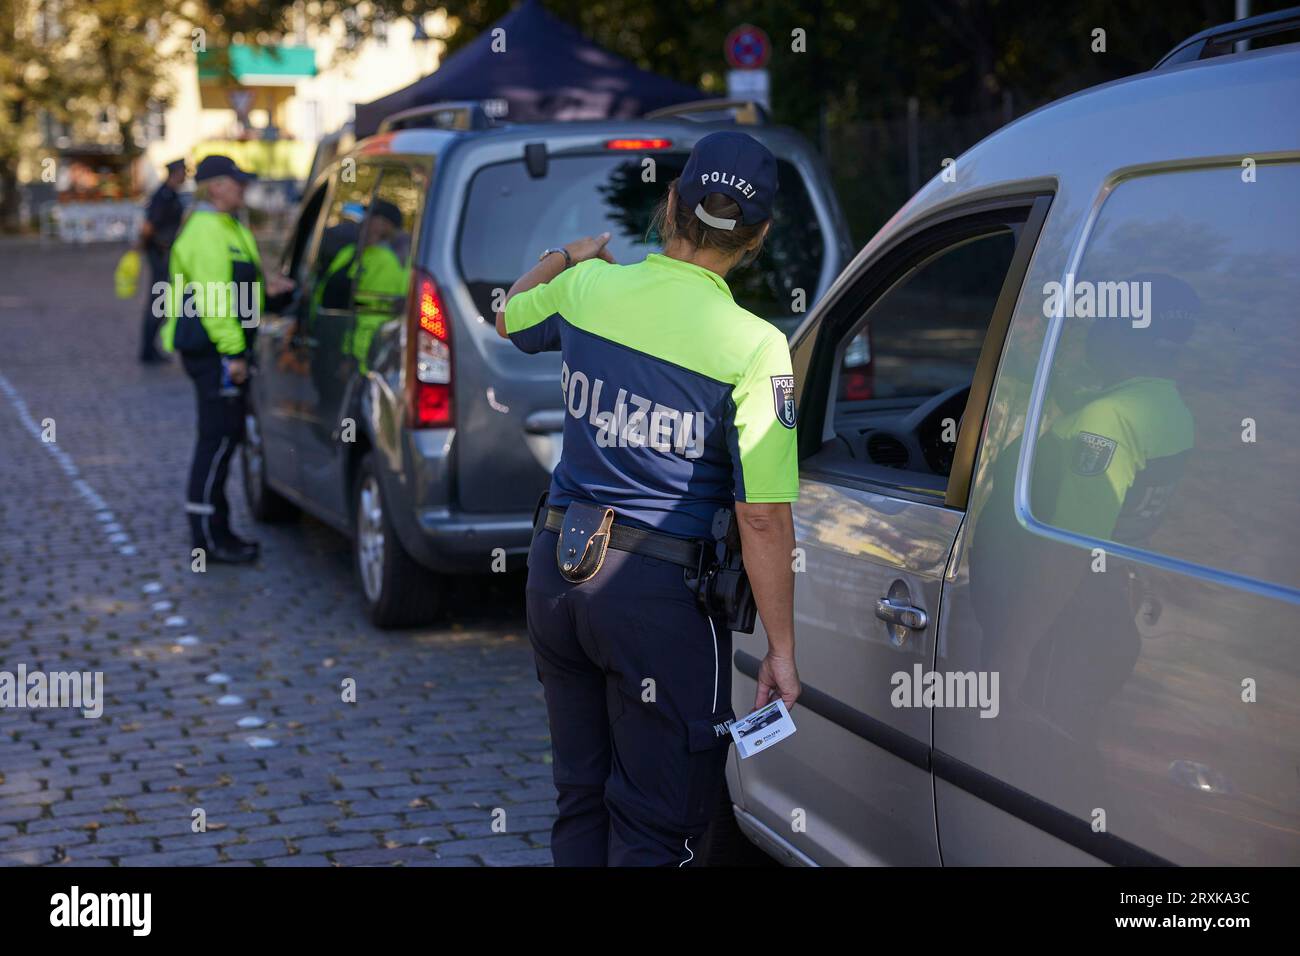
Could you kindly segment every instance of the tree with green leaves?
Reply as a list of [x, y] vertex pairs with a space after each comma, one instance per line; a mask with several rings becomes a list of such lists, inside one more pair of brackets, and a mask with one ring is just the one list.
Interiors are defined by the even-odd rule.
[[[1181, 38], [1234, 17], [1235, 0], [1196, 0], [1186, 4], [1154, 5], [1136, 0], [1078, 0], [1066, 6], [1034, 0], [579, 0], [542, 0], [550, 12], [576, 26], [593, 40], [638, 65], [719, 95], [725, 91], [724, 37], [735, 26], [747, 21], [763, 28], [772, 39], [771, 78], [774, 118], [800, 130], [832, 153], [829, 158], [851, 209], [869, 205], [876, 217], [901, 202], [897, 161], [886, 169], [878, 141], [892, 141], [914, 98], [918, 120], [940, 124], [922, 164], [929, 171], [935, 154], [953, 155], [995, 126], [1006, 112], [1017, 114], [1084, 87], [1145, 70]], [[165, 99], [167, 57], [193, 55], [188, 45], [166, 47], [161, 38], [200, 30], [208, 49], [218, 54], [233, 43], [275, 44], [301, 26], [341, 22], [357, 39], [372, 33], [377, 22], [446, 11], [455, 30], [446, 41], [452, 54], [509, 11], [512, 0], [313, 0], [295, 3], [258, 0], [0, 0], [0, 20], [13, 28], [0, 30], [0, 220], [12, 219], [18, 161], [40, 147], [37, 120], [43, 113], [66, 123], [83, 122], [106, 111], [117, 125], [123, 150], [140, 149], [131, 134], [151, 99]], [[1255, 13], [1282, 8], [1289, 0], [1253, 0]], [[948, 117], [975, 117], [972, 123], [943, 126]], [[872, 136], [859, 135], [865, 122], [877, 123]], [[890, 180], [878, 189], [872, 177]]]

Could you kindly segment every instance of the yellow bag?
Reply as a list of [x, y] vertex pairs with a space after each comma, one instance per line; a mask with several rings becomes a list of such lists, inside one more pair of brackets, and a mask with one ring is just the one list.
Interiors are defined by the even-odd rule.
[[115, 270], [115, 289], [118, 299], [130, 299], [136, 295], [140, 270], [140, 256], [137, 250], [132, 249], [127, 251], [120, 259]]

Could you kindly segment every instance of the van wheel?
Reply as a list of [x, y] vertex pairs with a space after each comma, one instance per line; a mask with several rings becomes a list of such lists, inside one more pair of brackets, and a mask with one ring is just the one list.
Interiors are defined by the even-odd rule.
[[247, 501], [254, 518], [261, 523], [278, 523], [287, 521], [297, 516], [299, 508], [275, 491], [268, 483], [262, 433], [256, 414], [250, 409], [245, 416], [245, 436], [240, 452], [242, 474]]
[[432, 618], [439, 609], [441, 590], [434, 576], [411, 558], [402, 548], [392, 524], [371, 454], [367, 454], [359, 465], [354, 491], [355, 532], [353, 539], [354, 563], [370, 620], [378, 627], [386, 629], [421, 624]]
[[737, 824], [727, 784], [724, 780], [719, 789], [719, 794], [710, 823], [699, 845], [700, 860], [704, 866], [723, 867], [770, 867], [781, 865], [761, 850], [746, 837]]

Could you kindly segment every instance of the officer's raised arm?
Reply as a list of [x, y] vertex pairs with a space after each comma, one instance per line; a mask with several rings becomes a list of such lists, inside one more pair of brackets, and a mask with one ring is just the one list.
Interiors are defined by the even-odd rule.
[[[549, 283], [570, 266], [595, 258], [611, 263], [615, 261], [606, 247], [611, 233], [606, 232], [596, 236], [577, 240], [562, 247], [549, 248], [543, 251], [536, 265], [517, 280], [508, 291], [501, 311], [495, 312], [495, 324], [499, 337], [508, 338], [510, 334], [506, 322], [506, 312], [510, 302], [519, 294]], [[517, 325], [515, 331], [519, 331], [521, 327]]]

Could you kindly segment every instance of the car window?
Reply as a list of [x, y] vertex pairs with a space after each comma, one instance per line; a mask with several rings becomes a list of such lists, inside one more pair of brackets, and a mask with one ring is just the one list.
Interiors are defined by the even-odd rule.
[[367, 207], [360, 229], [354, 256], [346, 267], [353, 285], [354, 316], [352, 333], [345, 345], [363, 373], [368, 369], [371, 345], [379, 328], [386, 323], [405, 315], [410, 284], [410, 264], [415, 227], [423, 196], [422, 177], [405, 165], [387, 164], [382, 169], [376, 189]]
[[407, 281], [412, 253], [414, 229], [423, 194], [420, 183], [412, 170], [404, 166], [386, 166], [383, 170], [359, 232], [358, 245], [360, 266], [355, 272], [357, 309], [362, 309], [362, 299], [366, 298], [369, 308], [379, 307], [385, 299], [389, 300], [388, 308], [398, 312], [403, 311], [408, 288]]
[[328, 190], [327, 181], [316, 188], [305, 202], [288, 249], [288, 275], [298, 278], [303, 274], [302, 269], [313, 252], [311, 245]]
[[356, 250], [360, 226], [378, 178], [379, 168], [371, 163], [360, 163], [350, 158], [340, 163], [335, 173], [335, 189], [330, 202], [311, 275], [315, 288], [315, 304], [320, 308], [340, 310], [350, 308], [352, 285], [351, 271], [348, 266]]
[[[494, 289], [505, 289], [534, 264], [541, 250], [577, 237], [612, 231], [610, 250], [618, 263], [636, 262], [661, 249], [656, 236], [648, 235], [651, 216], [668, 183], [681, 174], [687, 154], [654, 154], [653, 180], [641, 154], [615, 152], [601, 155], [551, 156], [545, 177], [532, 179], [522, 160], [486, 166], [475, 174], [469, 189], [459, 243], [461, 272], [482, 315], [492, 314]], [[737, 303], [789, 331], [803, 318], [816, 293], [823, 260], [825, 239], [801, 174], [793, 164], [778, 159], [779, 189], [774, 207], [772, 231], [758, 260], [727, 279]]]
[[1046, 314], [1059, 306], [1064, 317], [1051, 363], [1031, 478], [1031, 508], [1038, 519], [1066, 531], [1289, 587], [1300, 587], [1300, 553], [1291, 530], [1300, 526], [1300, 498], [1294, 488], [1300, 457], [1300, 311], [1300, 229], [1300, 165], [1259, 165], [1254, 182], [1244, 182], [1239, 168], [1173, 172], [1136, 178], [1119, 185], [1102, 207], [1076, 274], [1043, 291]]
[[831, 381], [805, 393], [807, 400], [819, 401], [828, 393], [826, 442], [813, 464], [878, 482], [941, 495], [951, 471], [958, 432], [979, 358], [1016, 245], [1015, 233], [1008, 226], [990, 225], [983, 231], [932, 251], [916, 262], [878, 298], [862, 304], [855, 313], [836, 317], [839, 335]]
[[853, 403], [896, 404], [891, 401], [931, 397], [954, 387], [970, 384], [993, 308], [1014, 249], [1014, 239], [1008, 229], [944, 250], [920, 266], [873, 305], [845, 347], [840, 369], [837, 408], [845, 413], [862, 407]]

